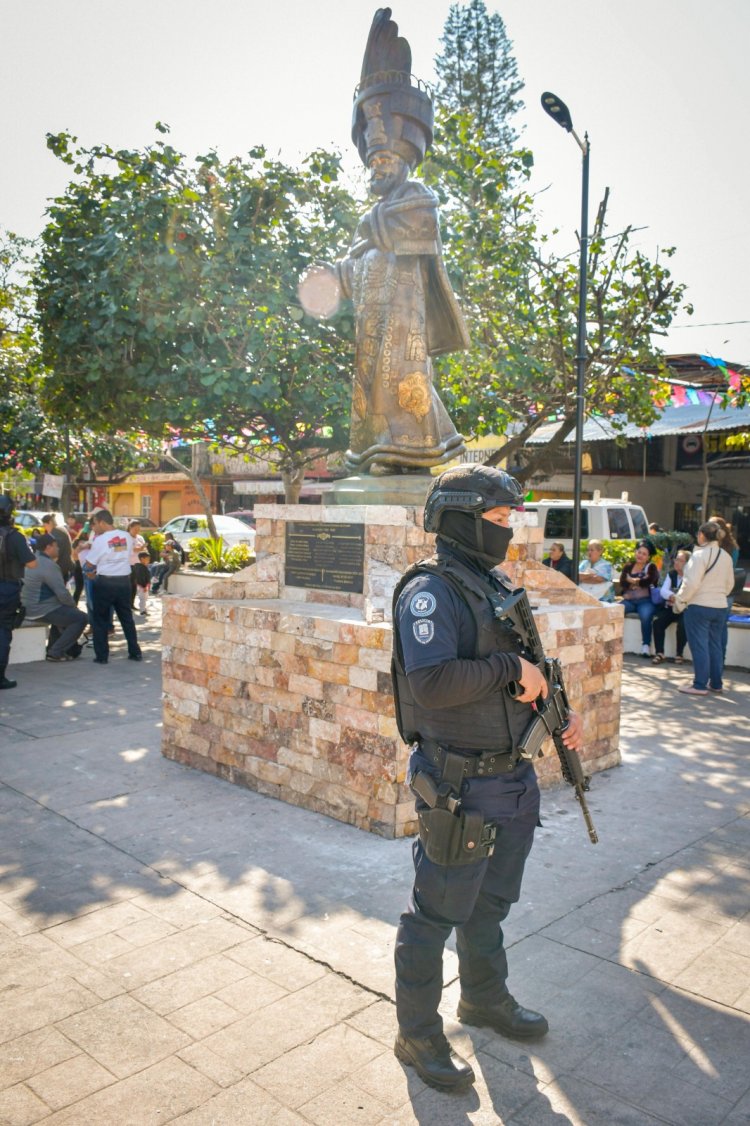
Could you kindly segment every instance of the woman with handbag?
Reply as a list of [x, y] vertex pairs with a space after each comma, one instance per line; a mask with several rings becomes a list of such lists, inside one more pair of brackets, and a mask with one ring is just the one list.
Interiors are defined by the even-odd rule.
[[[737, 586], [738, 575], [743, 573], [738, 567], [740, 558], [739, 546], [734, 536], [731, 525], [720, 515], [713, 515], [709, 517], [709, 522], [717, 524], [726, 534], [720, 538], [720, 547], [730, 555], [735, 573], [735, 586], [727, 599], [727, 612], [722, 634], [722, 649], [724, 661], [726, 658], [726, 653], [728, 642], [728, 636], [729, 618], [732, 612], [735, 590]], [[744, 585], [744, 575], [739, 586], [740, 591]]]
[[698, 545], [685, 568], [683, 582], [675, 597], [674, 612], [685, 614], [685, 626], [693, 660], [694, 676], [692, 685], [683, 685], [679, 691], [693, 695], [707, 695], [708, 691], [721, 692], [724, 658], [722, 650], [722, 636], [727, 614], [727, 599], [734, 586], [734, 570], [730, 554], [722, 549], [721, 542], [727, 533], [716, 523], [710, 521], [700, 526], [698, 533]]
[[651, 589], [657, 587], [659, 575], [656, 567], [651, 561], [652, 547], [647, 541], [639, 541], [635, 551], [635, 558], [623, 567], [620, 577], [620, 587], [626, 615], [636, 614], [640, 618], [642, 638], [641, 655], [649, 657], [652, 631], [652, 621], [657, 609], [651, 598]]
[[653, 635], [655, 654], [652, 663], [656, 665], [664, 662], [665, 635], [668, 628], [675, 623], [677, 628], [675, 662], [681, 665], [684, 661], [683, 653], [687, 642], [684, 617], [674, 612], [674, 605], [676, 594], [682, 584], [684, 569], [691, 555], [689, 550], [678, 550], [674, 560], [674, 568], [669, 571], [659, 590], [662, 603], [657, 609], [653, 622]]

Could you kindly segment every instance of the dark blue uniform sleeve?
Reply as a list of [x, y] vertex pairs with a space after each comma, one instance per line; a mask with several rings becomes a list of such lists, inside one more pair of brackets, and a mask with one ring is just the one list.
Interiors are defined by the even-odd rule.
[[407, 675], [418, 668], [433, 666], [458, 657], [460, 651], [471, 652], [474, 647], [472, 616], [452, 587], [436, 575], [420, 574], [407, 584], [398, 601], [397, 618], [405, 671]]
[[475, 653], [476, 629], [471, 612], [450, 584], [435, 575], [421, 574], [406, 585], [398, 601], [394, 626], [398, 629], [405, 671], [416, 702], [425, 707], [448, 707], [476, 701], [520, 678], [521, 668], [519, 658], [513, 654], [498, 652], [482, 658], [465, 655]]
[[24, 566], [29, 563], [34, 561], [35, 557], [26, 537], [23, 533], [17, 531], [9, 539], [8, 545], [17, 561]]

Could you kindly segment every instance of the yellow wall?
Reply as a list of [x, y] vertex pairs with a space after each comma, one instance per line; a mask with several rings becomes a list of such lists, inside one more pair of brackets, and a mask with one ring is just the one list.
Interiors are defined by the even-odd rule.
[[[438, 475], [448, 469], [463, 464], [471, 463], [482, 464], [490, 452], [496, 451], [505, 444], [505, 438], [490, 434], [466, 442], [466, 454], [450, 462], [430, 469], [433, 475]], [[502, 461], [499, 467], [503, 467]]]

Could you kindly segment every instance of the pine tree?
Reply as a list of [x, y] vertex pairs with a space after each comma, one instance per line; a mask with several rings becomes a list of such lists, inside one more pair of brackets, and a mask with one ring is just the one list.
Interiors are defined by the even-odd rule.
[[502, 17], [498, 13], [488, 14], [485, 0], [471, 0], [466, 6], [456, 3], [451, 5], [441, 40], [443, 51], [435, 60], [438, 100], [451, 112], [470, 112], [483, 132], [486, 141], [504, 150], [512, 149], [518, 137], [518, 132], [511, 123], [511, 117], [524, 106], [518, 96], [524, 84], [518, 75], [517, 65]]

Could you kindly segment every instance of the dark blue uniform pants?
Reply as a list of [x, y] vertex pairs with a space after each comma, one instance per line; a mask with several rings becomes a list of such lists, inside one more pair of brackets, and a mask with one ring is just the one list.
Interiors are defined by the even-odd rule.
[[131, 578], [129, 574], [125, 576], [114, 577], [98, 575], [92, 585], [93, 616], [92, 627], [95, 656], [100, 661], [107, 661], [109, 652], [108, 636], [113, 610], [118, 615], [127, 643], [129, 656], [137, 656], [141, 653], [131, 605]]
[[[508, 774], [465, 782], [462, 797], [465, 810], [479, 810], [498, 827], [494, 855], [476, 864], [448, 868], [436, 865], [427, 858], [419, 838], [414, 843], [415, 882], [408, 908], [401, 917], [395, 944], [397, 1022], [405, 1036], [427, 1037], [443, 1030], [438, 1008], [442, 992], [443, 949], [452, 929], [456, 928], [461, 994], [466, 1000], [479, 1005], [500, 1000], [506, 995], [508, 970], [501, 924], [519, 897], [525, 861], [530, 851], [539, 814], [539, 791], [533, 766], [525, 762]], [[434, 775], [434, 770], [418, 751], [412, 753], [410, 772], [421, 766]], [[426, 808], [420, 799], [416, 808]]]
[[20, 594], [21, 588], [21, 583], [16, 581], [2, 581], [0, 585], [0, 678], [4, 675], [9, 659], [12, 636], [12, 627], [16, 619], [17, 611], [21, 604]]

